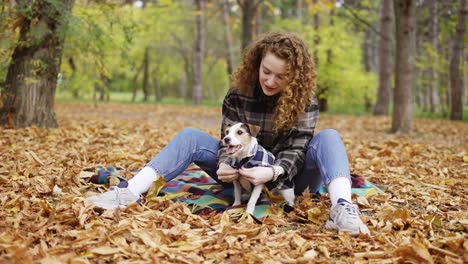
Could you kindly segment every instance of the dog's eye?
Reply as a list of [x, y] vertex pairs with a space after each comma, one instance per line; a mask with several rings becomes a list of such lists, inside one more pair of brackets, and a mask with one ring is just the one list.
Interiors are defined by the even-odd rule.
[[243, 131], [239, 130], [237, 132], [238, 135], [242, 135], [243, 133]]

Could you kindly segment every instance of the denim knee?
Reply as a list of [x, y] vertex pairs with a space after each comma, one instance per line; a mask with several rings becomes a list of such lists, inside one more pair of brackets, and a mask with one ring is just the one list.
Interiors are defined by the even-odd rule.
[[323, 130], [322, 130], [315, 136], [319, 138], [318, 139], [327, 141], [331, 139], [341, 139], [338, 132], [334, 129], [325, 129]]
[[350, 174], [349, 169], [349, 163], [344, 144], [338, 132], [333, 129], [324, 129], [314, 136], [309, 144], [306, 156], [306, 160], [305, 169], [312, 172], [319, 171], [320, 176], [324, 184], [327, 185], [334, 179], [338, 177], [349, 177]]
[[193, 140], [191, 139], [196, 138], [196, 135], [201, 133], [203, 132], [195, 128], [188, 127], [181, 130], [176, 136], [177, 137], [181, 137], [186, 141]]

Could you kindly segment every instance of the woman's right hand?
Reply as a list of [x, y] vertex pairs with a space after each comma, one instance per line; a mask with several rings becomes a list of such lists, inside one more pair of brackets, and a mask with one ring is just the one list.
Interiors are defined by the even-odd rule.
[[218, 178], [220, 181], [227, 182], [232, 182], [235, 180], [239, 177], [238, 170], [237, 170], [233, 168], [229, 165], [224, 163], [220, 163], [219, 167], [217, 171]]

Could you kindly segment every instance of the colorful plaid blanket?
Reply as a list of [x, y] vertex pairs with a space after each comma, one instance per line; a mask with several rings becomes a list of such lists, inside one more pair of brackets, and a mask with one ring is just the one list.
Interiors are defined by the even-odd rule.
[[[181, 201], [189, 204], [193, 212], [200, 214], [215, 211], [235, 210], [243, 211], [245, 205], [235, 207], [231, 207], [234, 199], [233, 192], [233, 188], [224, 188], [210, 177], [196, 165], [192, 164], [180, 175], [165, 184], [161, 192], [166, 197], [175, 201]], [[383, 193], [382, 190], [359, 175], [352, 174], [353, 185], [352, 192], [360, 196], [368, 196], [379, 193]], [[96, 175], [91, 176], [91, 181], [95, 183], [104, 184], [108, 183], [106, 175], [119, 177], [119, 179], [123, 178], [119, 174], [114, 167], [96, 167]], [[260, 200], [255, 209], [254, 216], [258, 218], [275, 213], [282, 213], [282, 209], [272, 209], [270, 199], [266, 198]], [[328, 192], [323, 186], [319, 191], [320, 195]]]

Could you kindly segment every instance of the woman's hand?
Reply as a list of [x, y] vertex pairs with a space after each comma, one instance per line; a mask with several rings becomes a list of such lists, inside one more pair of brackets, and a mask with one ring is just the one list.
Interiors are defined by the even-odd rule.
[[220, 181], [227, 182], [232, 182], [238, 178], [239, 176], [238, 170], [237, 170], [233, 168], [229, 165], [224, 163], [220, 163], [219, 167], [217, 171], [218, 178]]
[[255, 185], [258, 185], [263, 184], [272, 180], [273, 178], [273, 171], [271, 167], [260, 167], [246, 168], [242, 167], [239, 171], [240, 175], [246, 179], [250, 182]]

